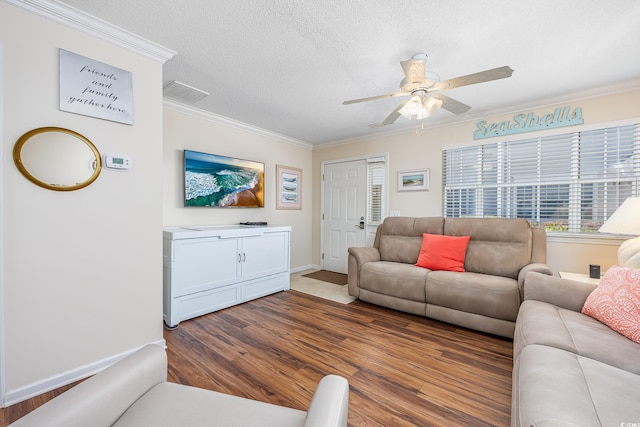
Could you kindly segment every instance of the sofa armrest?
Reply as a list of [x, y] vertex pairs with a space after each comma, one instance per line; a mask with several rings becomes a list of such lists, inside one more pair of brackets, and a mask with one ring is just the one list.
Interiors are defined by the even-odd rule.
[[39, 426], [57, 427], [110, 426], [140, 397], [157, 384], [167, 380], [167, 358], [165, 350], [158, 345], [150, 344], [107, 368], [58, 396], [11, 424], [12, 427]]
[[370, 262], [380, 261], [380, 254], [378, 249], [373, 247], [349, 247], [348, 250], [349, 255], [355, 258], [359, 266], [365, 263]]
[[580, 312], [587, 298], [592, 291], [597, 288], [597, 285], [569, 280], [543, 274], [536, 272], [530, 272], [525, 276], [524, 287], [524, 300], [536, 300], [549, 303], [573, 311]]
[[305, 421], [304, 427], [347, 427], [349, 386], [346, 379], [340, 376], [334, 375], [327, 375], [320, 381], [312, 399]]
[[518, 275], [518, 286], [520, 294], [520, 300], [523, 301], [524, 299], [524, 284], [525, 278], [528, 273], [532, 271], [551, 276], [553, 276], [553, 272], [548, 265], [541, 263], [533, 263], [527, 265], [521, 269]]
[[380, 261], [380, 254], [378, 249], [374, 247], [351, 247], [347, 249], [349, 254], [348, 261], [348, 289], [349, 295], [357, 297], [359, 294], [359, 285], [360, 271], [363, 264], [370, 262]]
[[537, 228], [535, 227], [531, 229], [532, 233], [532, 248], [531, 263], [546, 263], [547, 254], [546, 253], [547, 238], [546, 231], [542, 228]]

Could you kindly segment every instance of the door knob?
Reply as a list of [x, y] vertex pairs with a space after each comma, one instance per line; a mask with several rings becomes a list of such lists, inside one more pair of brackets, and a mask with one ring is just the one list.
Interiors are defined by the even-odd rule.
[[362, 217], [361, 216], [359, 225], [357, 225], [355, 226], [361, 228], [359, 229], [364, 229], [365, 227], [364, 221], [364, 217]]

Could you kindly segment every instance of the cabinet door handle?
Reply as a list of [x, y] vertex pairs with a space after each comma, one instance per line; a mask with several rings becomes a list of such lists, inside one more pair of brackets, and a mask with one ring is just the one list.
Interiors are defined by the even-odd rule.
[[238, 263], [240, 263], [242, 259], [241, 260], [241, 255], [239, 252], [238, 257]]
[[245, 262], [246, 260], [246, 253], [243, 253], [243, 257], [242, 261]]

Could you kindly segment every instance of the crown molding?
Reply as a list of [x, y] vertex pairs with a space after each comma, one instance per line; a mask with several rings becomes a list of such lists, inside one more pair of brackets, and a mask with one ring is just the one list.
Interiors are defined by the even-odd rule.
[[134, 52], [164, 64], [168, 60], [175, 56], [177, 52], [145, 39], [75, 8], [55, 0], [3, 0], [8, 3], [50, 19], [95, 37], [130, 50]]
[[170, 110], [232, 128], [255, 134], [309, 150], [313, 150], [313, 145], [307, 142], [281, 134], [258, 127], [239, 121], [200, 109], [173, 101], [164, 98], [163, 103], [164, 108]]

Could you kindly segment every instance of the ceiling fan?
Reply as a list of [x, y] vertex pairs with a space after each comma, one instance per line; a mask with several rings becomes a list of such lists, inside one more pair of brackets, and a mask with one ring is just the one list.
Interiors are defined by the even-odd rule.
[[383, 122], [370, 125], [372, 127], [384, 126], [394, 123], [396, 119], [402, 115], [410, 119], [414, 118], [423, 119], [431, 115], [441, 107], [455, 114], [463, 114], [472, 107], [436, 92], [479, 83], [511, 77], [513, 70], [508, 66], [500, 67], [447, 80], [441, 82], [438, 75], [425, 69], [426, 61], [428, 57], [424, 52], [414, 55], [410, 60], [400, 61], [405, 77], [400, 83], [401, 92], [345, 101], [344, 105], [393, 97], [411, 96], [411, 98], [400, 103]]

